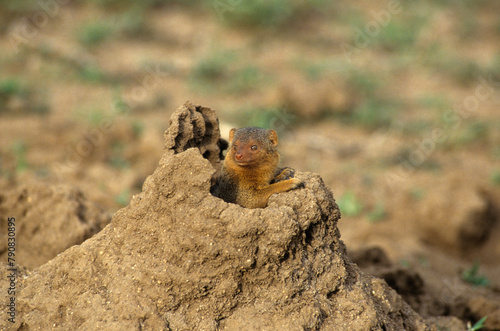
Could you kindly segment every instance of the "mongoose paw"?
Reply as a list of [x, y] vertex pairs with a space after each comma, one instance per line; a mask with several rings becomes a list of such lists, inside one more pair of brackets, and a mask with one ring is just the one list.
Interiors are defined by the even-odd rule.
[[281, 172], [277, 175], [275, 177], [273, 181], [273, 182], [277, 182], [293, 178], [295, 173], [294, 169], [287, 167], [285, 168], [279, 169], [280, 171]]
[[292, 189], [299, 188], [303, 188], [305, 187], [305, 183], [301, 180], [297, 178], [292, 178], [288, 180], [290, 180], [292, 184]]

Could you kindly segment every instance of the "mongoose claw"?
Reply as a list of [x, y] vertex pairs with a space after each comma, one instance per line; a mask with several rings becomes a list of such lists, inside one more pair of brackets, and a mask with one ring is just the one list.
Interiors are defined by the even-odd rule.
[[290, 178], [292, 179], [288, 179], [293, 182], [293, 188], [303, 188], [305, 187], [305, 183], [301, 180], [297, 178]]
[[275, 177], [273, 181], [273, 182], [277, 182], [293, 178], [295, 173], [295, 170], [291, 168], [287, 167], [279, 169], [278, 173]]

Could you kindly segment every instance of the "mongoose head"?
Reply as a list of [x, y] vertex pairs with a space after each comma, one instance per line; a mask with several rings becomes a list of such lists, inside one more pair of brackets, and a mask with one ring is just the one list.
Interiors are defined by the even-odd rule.
[[226, 156], [232, 158], [237, 165], [244, 167], [259, 166], [265, 159], [269, 160], [269, 158], [279, 160], [279, 155], [277, 151], [278, 141], [277, 133], [273, 130], [254, 127], [246, 127], [248, 128], [234, 129], [236, 128], [231, 129], [229, 135], [230, 145], [228, 153]]

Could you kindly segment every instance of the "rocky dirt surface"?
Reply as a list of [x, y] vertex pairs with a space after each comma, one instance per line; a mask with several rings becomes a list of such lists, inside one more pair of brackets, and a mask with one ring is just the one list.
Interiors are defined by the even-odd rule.
[[[217, 142], [220, 138], [217, 119], [211, 109], [185, 104], [172, 118], [173, 123], [166, 133], [166, 150], [155, 172], [145, 180], [142, 192], [134, 197], [128, 206], [118, 211], [104, 229], [80, 245], [73, 246], [22, 278], [19, 284], [18, 305], [19, 320], [11, 327], [20, 330], [52, 329], [165, 330], [330, 330], [334, 329], [365, 330], [431, 330], [425, 321], [384, 281], [367, 275], [349, 260], [337, 226], [341, 214], [331, 192], [318, 174], [298, 172], [296, 176], [305, 182], [305, 188], [273, 196], [265, 209], [249, 209], [226, 203], [210, 194], [211, 180], [215, 170], [212, 164], [202, 156], [219, 155]], [[51, 231], [62, 235], [68, 232], [62, 227]], [[89, 214], [82, 214], [80, 222], [88, 220]], [[3, 320], [3, 328], [12, 326]], [[52, 237], [46, 237], [48, 243], [52, 242]], [[211, 161], [217, 166], [218, 158]], [[3, 292], [7, 282], [3, 280]]]
[[[49, 186], [38, 183], [19, 187], [15, 190], [0, 195], [0, 210], [3, 215], [17, 215], [16, 228], [16, 257], [21, 261], [23, 266], [32, 269], [40, 266], [70, 247], [81, 243], [102, 229], [110, 221], [111, 216], [87, 200], [81, 191], [74, 188], [62, 185]], [[7, 222], [1, 222], [0, 234], [3, 238], [8, 236]], [[0, 255], [6, 262], [8, 257], [7, 246], [3, 246]]]

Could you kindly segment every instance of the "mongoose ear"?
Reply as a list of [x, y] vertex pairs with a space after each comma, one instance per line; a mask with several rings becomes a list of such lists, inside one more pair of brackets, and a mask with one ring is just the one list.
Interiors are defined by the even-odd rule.
[[229, 142], [231, 143], [233, 141], [234, 135], [236, 131], [236, 128], [232, 128], [229, 133]]
[[272, 146], [276, 147], [278, 144], [278, 138], [277, 134], [275, 130], [269, 129], [268, 132], [268, 137], [270, 142]]

